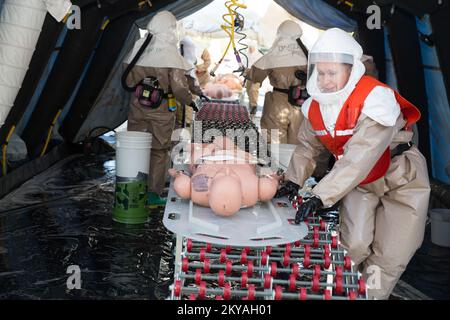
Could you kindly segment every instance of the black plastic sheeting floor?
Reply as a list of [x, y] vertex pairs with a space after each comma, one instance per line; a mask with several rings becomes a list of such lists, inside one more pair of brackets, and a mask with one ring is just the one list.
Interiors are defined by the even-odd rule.
[[[128, 226], [113, 222], [111, 216], [114, 194], [115, 168], [114, 154], [94, 157], [74, 156], [62, 161], [23, 185], [19, 189], [0, 200], [0, 299], [165, 299], [169, 294], [169, 286], [173, 281], [173, 248], [175, 240], [170, 232], [166, 230], [162, 223], [163, 212], [151, 212], [151, 222], [138, 226]], [[411, 262], [394, 292], [393, 299], [450, 299], [450, 249], [436, 246], [430, 242], [429, 225], [424, 243]], [[81, 290], [71, 290], [67, 289], [67, 268], [75, 264], [81, 269]]]
[[[0, 299], [165, 299], [168, 294], [168, 287], [173, 280], [172, 235], [162, 224], [162, 212], [152, 212], [150, 223], [138, 226], [128, 226], [113, 222], [111, 216], [114, 196], [115, 164], [113, 155], [92, 158], [81, 156], [74, 156], [59, 163], [26, 183], [17, 190], [0, 201]], [[66, 283], [71, 274], [66, 273], [70, 265], [78, 265], [81, 271], [81, 290], [69, 290]]]

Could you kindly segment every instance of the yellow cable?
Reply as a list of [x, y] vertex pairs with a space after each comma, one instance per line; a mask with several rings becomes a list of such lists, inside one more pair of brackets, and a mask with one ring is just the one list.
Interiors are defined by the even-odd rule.
[[7, 147], [5, 143], [2, 147], [2, 172], [4, 177], [7, 173], [6, 157], [6, 153]]
[[46, 140], [44, 146], [40, 155], [40, 157], [44, 156], [46, 151], [48, 147], [49, 142], [51, 138], [52, 133], [54, 126], [62, 111], [60, 108], [57, 113], [53, 120], [49, 129], [48, 132]]
[[347, 1], [343, 2], [351, 8], [353, 8], [354, 4], [353, 3], [349, 1]]
[[103, 24], [101, 28], [101, 31], [104, 31], [109, 23], [110, 23], [110, 21], [108, 18]]
[[6, 157], [7, 145], [16, 127], [13, 125], [10, 129], [10, 130], [5, 140], [5, 142], [2, 147], [2, 171], [3, 175], [6, 175], [7, 173], [7, 161]]
[[[215, 72], [219, 66], [225, 58], [231, 46], [236, 50], [235, 40], [235, 20], [237, 15], [236, 11], [231, 7], [242, 8], [247, 8], [247, 6], [243, 4], [238, 3], [239, 0], [230, 0], [225, 2], [225, 5], [228, 11], [227, 14], [222, 15], [222, 19], [224, 20], [226, 24], [222, 24], [221, 27], [227, 34], [229, 36], [230, 40], [221, 58], [213, 71]], [[230, 20], [226, 19], [230, 16]]]
[[62, 21], [64, 24], [67, 23], [68, 19], [72, 14], [72, 10], [69, 10], [69, 11], [65, 16]]

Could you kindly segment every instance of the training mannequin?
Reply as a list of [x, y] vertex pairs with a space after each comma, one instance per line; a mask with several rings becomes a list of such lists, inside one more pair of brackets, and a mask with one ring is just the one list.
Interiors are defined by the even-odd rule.
[[190, 177], [181, 171], [170, 169], [169, 173], [174, 179], [174, 190], [182, 199], [191, 199], [195, 204], [205, 207], [210, 207], [215, 214], [226, 217], [236, 214], [241, 208], [254, 206], [258, 201], [269, 201], [274, 197], [279, 183], [275, 175], [258, 178], [256, 174], [256, 162], [251, 155], [239, 149], [234, 149], [234, 143], [227, 139], [216, 138], [213, 144], [192, 144], [187, 147], [190, 152], [191, 163], [189, 167], [192, 176]]

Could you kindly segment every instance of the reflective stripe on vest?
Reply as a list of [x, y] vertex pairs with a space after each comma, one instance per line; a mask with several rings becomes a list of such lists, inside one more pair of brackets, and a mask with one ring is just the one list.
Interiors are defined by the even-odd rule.
[[[356, 86], [354, 90], [342, 107], [336, 122], [334, 137], [326, 129], [320, 109], [319, 103], [313, 99], [310, 107], [308, 117], [316, 136], [335, 157], [338, 160], [344, 156], [344, 146], [353, 135], [355, 127], [361, 114], [366, 99], [375, 87], [379, 86], [389, 88], [388, 86], [371, 77], [363, 76]], [[402, 114], [406, 121], [406, 130], [420, 119], [420, 112], [416, 107], [400, 95], [398, 92], [394, 91], [396, 99], [400, 106]], [[361, 185], [370, 183], [384, 176], [388, 169], [390, 164], [390, 151], [389, 146], [361, 184]]]
[[318, 130], [320, 131], [315, 131], [315, 135], [318, 136], [325, 136], [329, 133], [325, 130]]
[[336, 130], [335, 135], [338, 136], [352, 136], [354, 131], [353, 129], [348, 129], [350, 130]]

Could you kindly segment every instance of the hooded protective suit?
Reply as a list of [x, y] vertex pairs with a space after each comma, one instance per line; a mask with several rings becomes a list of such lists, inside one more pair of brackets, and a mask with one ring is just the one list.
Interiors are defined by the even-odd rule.
[[[325, 207], [333, 205], [342, 199], [340, 230], [342, 244], [368, 281], [369, 296], [378, 299], [387, 299], [413, 255], [422, 243], [425, 227], [430, 189], [426, 161], [416, 147], [398, 149], [412, 140], [412, 132], [406, 129], [420, 117], [418, 110], [393, 90], [372, 78], [363, 76], [366, 69], [361, 61], [362, 47], [350, 36], [340, 29], [330, 29], [321, 36], [310, 52], [308, 90], [311, 97], [301, 108], [307, 120], [303, 122], [299, 134], [300, 143], [294, 152], [286, 177], [291, 181], [301, 185], [313, 172], [315, 165], [314, 157], [326, 147], [338, 158], [333, 168], [313, 189], [313, 194], [319, 197]], [[335, 85], [339, 77], [337, 68], [352, 68], [345, 86]]]
[[209, 51], [205, 48], [202, 53], [201, 58], [204, 62], [201, 64], [197, 64], [196, 67], [196, 74], [201, 88], [204, 88], [206, 85], [210, 80], [209, 68], [211, 65], [211, 59]]
[[[188, 88], [186, 73], [194, 67], [182, 57], [178, 49], [177, 24], [176, 18], [169, 11], [163, 11], [156, 14], [149, 23], [147, 29], [153, 36], [152, 40], [128, 76], [127, 81], [128, 86], [134, 86], [148, 76], [156, 77], [161, 87], [166, 94], [171, 91], [178, 102], [187, 105], [192, 102], [192, 96]], [[131, 99], [128, 117], [128, 130], [149, 132], [153, 135], [152, 144], [149, 177], [149, 190], [158, 194], [162, 193], [165, 183], [165, 175], [170, 158], [169, 153], [171, 145], [171, 137], [175, 120], [175, 113], [168, 110], [167, 98], [164, 98], [160, 106], [156, 110], [140, 104], [134, 94]], [[124, 62], [126, 65], [130, 63], [145, 40], [140, 38], [136, 43], [133, 49]]]
[[[185, 36], [180, 42], [180, 52], [187, 62], [191, 64], [192, 68], [186, 72], [189, 89], [192, 93], [200, 97], [203, 93], [198, 81], [196, 74], [196, 69], [195, 67], [197, 63], [196, 51], [196, 47], [191, 37]], [[192, 117], [192, 109], [180, 105], [177, 111], [177, 125], [187, 124], [191, 123]], [[184, 117], [182, 116], [184, 111]]]
[[[287, 90], [292, 86], [298, 86], [302, 82], [295, 76], [295, 72], [299, 70], [306, 71], [307, 59], [296, 40], [302, 36], [302, 29], [297, 23], [287, 20], [280, 25], [278, 29], [276, 38], [271, 48], [268, 53], [255, 62], [251, 69], [248, 77], [252, 82], [261, 84], [267, 76], [270, 82], [273, 87], [278, 89]], [[274, 143], [293, 144], [297, 144], [298, 130], [303, 119], [300, 108], [292, 106], [288, 100], [288, 94], [274, 90], [274, 92], [268, 92], [265, 97], [263, 113], [261, 120], [261, 128], [268, 130], [268, 139], [271, 140], [270, 129], [279, 129], [279, 141], [272, 137]]]
[[[246, 90], [249, 100], [249, 105], [251, 113], [255, 113], [256, 111], [258, 101], [259, 91], [261, 84], [259, 83], [253, 83], [252, 81], [248, 80], [246, 84]], [[252, 67], [254, 63], [262, 57], [262, 54], [258, 50], [256, 41], [249, 41], [248, 44], [247, 56], [248, 60], [248, 68]]]

